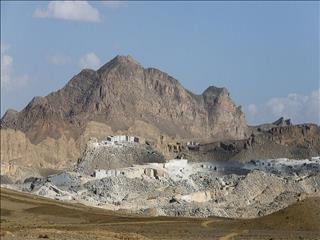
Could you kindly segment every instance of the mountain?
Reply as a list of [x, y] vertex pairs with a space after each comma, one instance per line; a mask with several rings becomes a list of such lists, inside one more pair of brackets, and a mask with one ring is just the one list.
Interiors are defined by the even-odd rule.
[[21, 175], [21, 171], [17, 166], [54, 169], [64, 168], [75, 163], [90, 137], [104, 138], [110, 134], [128, 134], [140, 136], [157, 146], [160, 142], [165, 147], [167, 142], [194, 139], [241, 139], [245, 137], [248, 130], [243, 112], [233, 102], [227, 89], [210, 86], [201, 95], [197, 95], [187, 90], [175, 79], [166, 73], [154, 68], [145, 68], [129, 56], [117, 56], [97, 70], [85, 69], [71, 79], [63, 88], [44, 97], [35, 97], [22, 111], [8, 110], [1, 119], [1, 170], [9, 175]]
[[76, 139], [90, 121], [106, 123], [115, 131], [128, 129], [137, 120], [150, 124], [169, 136], [185, 138], [204, 138], [223, 137], [235, 139], [244, 138], [247, 128], [243, 112], [232, 101], [226, 88], [209, 87], [200, 95], [196, 95], [185, 89], [176, 79], [157, 69], [151, 68], [146, 69], [129, 56], [117, 56], [109, 62], [96, 71], [88, 69], [83, 70], [69, 81], [63, 88], [44, 97], [36, 97], [20, 112], [10, 110], [6, 112], [1, 121], [2, 128], [8, 128], [20, 130], [26, 134], [32, 143], [38, 143], [48, 137], [57, 139], [66, 134]]

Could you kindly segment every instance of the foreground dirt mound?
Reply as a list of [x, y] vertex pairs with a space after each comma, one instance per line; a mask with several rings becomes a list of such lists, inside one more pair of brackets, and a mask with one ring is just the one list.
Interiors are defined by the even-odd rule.
[[90, 208], [82, 205], [63, 203], [13, 191], [1, 189], [1, 239], [16, 239], [20, 240], [31, 239], [41, 239], [40, 236], [46, 236], [50, 239], [62, 240], [63, 239], [78, 240], [101, 239], [124, 239], [137, 240], [154, 239], [158, 240], [181, 239], [211, 239], [254, 239], [288, 239], [292, 240], [311, 239], [318, 239], [320, 235], [319, 223], [320, 219], [320, 198], [308, 198], [271, 215], [256, 219], [248, 220], [236, 220], [219, 218], [199, 219], [190, 218], [146, 217], [125, 216], [101, 209]]

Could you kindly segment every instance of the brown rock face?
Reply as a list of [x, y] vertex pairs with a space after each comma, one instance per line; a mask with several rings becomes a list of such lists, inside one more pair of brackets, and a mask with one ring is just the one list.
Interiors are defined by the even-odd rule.
[[144, 68], [129, 56], [117, 56], [97, 71], [85, 69], [71, 79], [65, 87], [44, 97], [35, 97], [21, 112], [9, 111], [4, 115], [1, 121], [2, 128], [10, 128], [19, 130], [25, 133], [32, 143], [39, 143], [48, 137], [58, 139], [63, 136], [70, 137], [77, 139], [84, 131], [88, 123], [92, 121], [104, 123], [111, 127], [113, 132], [120, 131], [126, 131], [137, 122], [143, 122], [156, 128], [161, 134], [181, 138], [220, 138], [239, 139], [245, 137], [247, 130], [245, 119], [240, 107], [236, 107], [225, 88], [209, 87], [200, 95], [195, 95], [184, 88], [177, 80], [165, 73], [153, 68]]
[[304, 159], [319, 156], [320, 154], [320, 127], [315, 124], [304, 124], [284, 126], [279, 126], [270, 124], [271, 128], [267, 128], [267, 124], [262, 126], [267, 129], [262, 129], [258, 125], [258, 129], [251, 128], [252, 133], [249, 138], [238, 140], [219, 141], [210, 143], [200, 144], [198, 151], [188, 151], [187, 149], [183, 149], [180, 154], [190, 160], [197, 161], [230, 160], [249, 161], [253, 159], [287, 158], [298, 159]]

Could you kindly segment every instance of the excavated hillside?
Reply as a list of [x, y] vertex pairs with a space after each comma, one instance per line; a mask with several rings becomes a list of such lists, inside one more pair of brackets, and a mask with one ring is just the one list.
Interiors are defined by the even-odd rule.
[[[29, 178], [22, 184], [9, 184], [1, 186], [21, 191], [26, 191], [44, 197], [65, 201], [78, 202], [85, 205], [98, 207], [130, 213], [148, 215], [173, 216], [189, 216], [204, 217], [215, 216], [233, 218], [255, 218], [273, 213], [307, 197], [315, 196], [319, 197], [320, 185], [320, 157], [305, 160], [283, 159], [259, 160], [247, 163], [213, 162], [188, 163], [186, 159], [174, 159], [164, 163], [149, 163], [125, 168], [109, 169], [109, 165], [103, 165], [101, 161], [98, 167], [91, 157], [86, 156], [82, 163], [89, 162], [89, 166], [81, 163], [79, 171], [67, 171], [44, 178]], [[97, 147], [93, 150], [98, 156], [104, 146]], [[113, 146], [109, 147], [116, 149], [120, 146]], [[110, 162], [110, 158], [105, 160]]]

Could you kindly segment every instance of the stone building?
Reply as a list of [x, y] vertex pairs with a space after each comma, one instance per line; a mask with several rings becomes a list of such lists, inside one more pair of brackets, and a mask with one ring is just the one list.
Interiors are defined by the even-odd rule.
[[124, 142], [139, 143], [139, 138], [134, 136], [122, 135], [118, 135], [114, 136], [108, 136], [105, 141], [106, 144], [112, 143], [111, 144]]

